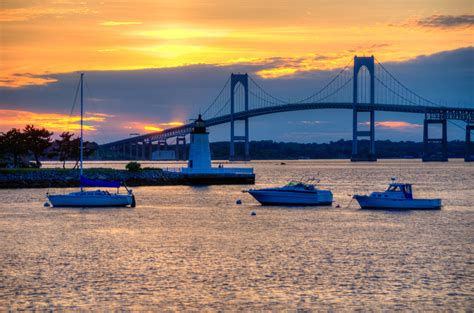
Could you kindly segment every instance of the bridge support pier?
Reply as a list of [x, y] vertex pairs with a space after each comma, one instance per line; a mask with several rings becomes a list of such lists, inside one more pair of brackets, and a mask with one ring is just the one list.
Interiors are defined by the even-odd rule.
[[129, 146], [129, 160], [133, 160], [133, 148], [134, 144], [132, 143], [131, 143], [127, 146]]
[[175, 155], [176, 160], [185, 160], [187, 159], [186, 152], [186, 137], [184, 136], [178, 136], [177, 138], [176, 136]]
[[474, 131], [474, 123], [469, 123], [469, 121], [466, 125], [466, 143], [465, 159], [464, 157], [465, 162], [474, 162], [474, 144], [472, 141], [471, 132]]
[[[377, 161], [375, 150], [375, 115], [374, 110], [366, 111], [370, 113], [369, 131], [358, 131], [358, 113], [363, 111], [353, 110], [353, 130], [352, 149], [351, 162], [366, 161]], [[358, 141], [359, 137], [369, 137], [369, 145], [370, 145], [368, 154], [361, 154], [358, 145]]]
[[151, 140], [149, 140], [147, 144], [148, 150], [147, 156], [147, 160], [152, 160], [153, 146], [153, 144]]
[[248, 74], [233, 74], [232, 72], [230, 85], [231, 91], [231, 101], [230, 124], [230, 143], [229, 160], [233, 161], [237, 159], [235, 153], [235, 142], [244, 142], [244, 155], [243, 160], [250, 160], [249, 139], [249, 122], [248, 118], [242, 119], [245, 124], [245, 132], [244, 136], [236, 136], [235, 133], [235, 86], [239, 83], [243, 86], [244, 90], [244, 106], [245, 111], [248, 111]]
[[247, 161], [250, 160], [249, 141], [249, 122], [247, 117], [245, 120], [244, 118], [245, 128], [245, 134], [242, 136], [236, 136], [235, 134], [235, 130], [234, 128], [235, 126], [233, 122], [231, 124], [231, 131], [230, 150], [230, 160], [233, 161], [238, 159], [235, 155], [235, 143], [238, 142], [244, 142], [244, 155], [243, 160]]
[[145, 160], [146, 150], [146, 143], [147, 142], [143, 141], [141, 143], [141, 158], [139, 159], [144, 160]]
[[[424, 162], [444, 162], [448, 161], [447, 144], [447, 119], [441, 114], [436, 114], [436, 116], [432, 116], [431, 114], [425, 114], [423, 138], [424, 148], [422, 160]], [[441, 138], [429, 138], [429, 125], [435, 125], [437, 124], [442, 126], [442, 131]]]

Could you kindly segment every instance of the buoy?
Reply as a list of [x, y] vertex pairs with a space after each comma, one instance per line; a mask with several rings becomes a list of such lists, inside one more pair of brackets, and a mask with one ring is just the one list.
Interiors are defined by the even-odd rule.
[[238, 205], [242, 204], [242, 202], [239, 198], [236, 202], [237, 206]]
[[44, 205], [44, 207], [50, 207], [50, 203], [49, 202], [45, 202]]
[[251, 214], [251, 216], [256, 216], [256, 212], [254, 211], [252, 211]]

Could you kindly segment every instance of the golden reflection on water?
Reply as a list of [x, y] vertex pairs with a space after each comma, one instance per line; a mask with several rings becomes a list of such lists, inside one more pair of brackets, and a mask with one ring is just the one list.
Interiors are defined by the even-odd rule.
[[[13, 190], [0, 190], [0, 308], [7, 310], [57, 309], [196, 310], [366, 309], [436, 310], [473, 308], [473, 256], [474, 191], [468, 182], [474, 177], [474, 166], [456, 160], [442, 164], [424, 164], [418, 161], [382, 161], [375, 164], [354, 164], [344, 161], [286, 161], [284, 166], [277, 161], [253, 162], [257, 175], [257, 187], [279, 185], [306, 174], [318, 175], [325, 186], [333, 190], [336, 203], [342, 207], [299, 208], [261, 207], [249, 195], [239, 192], [251, 186], [219, 186], [201, 187], [175, 186], [134, 188], [138, 201], [136, 209], [56, 209], [43, 207], [45, 189]], [[349, 208], [350, 194], [383, 188], [391, 176], [402, 176], [403, 180], [414, 182], [416, 196], [438, 196], [443, 198], [445, 205], [441, 211], [377, 212], [358, 210], [354, 202]], [[243, 205], [235, 205], [236, 199], [242, 199]]]

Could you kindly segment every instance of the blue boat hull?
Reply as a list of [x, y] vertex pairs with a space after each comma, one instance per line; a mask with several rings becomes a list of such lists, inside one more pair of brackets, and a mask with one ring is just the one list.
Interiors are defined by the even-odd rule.
[[135, 204], [135, 200], [133, 195], [120, 195], [115, 194], [107, 195], [84, 195], [80, 196], [76, 194], [68, 194], [64, 195], [49, 195], [47, 196], [53, 207], [120, 207], [129, 206], [133, 207]]

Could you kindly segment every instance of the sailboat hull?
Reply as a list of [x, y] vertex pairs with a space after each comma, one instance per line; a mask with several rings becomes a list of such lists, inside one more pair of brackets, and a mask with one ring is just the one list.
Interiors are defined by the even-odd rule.
[[64, 195], [47, 195], [48, 199], [53, 207], [115, 207], [134, 206], [134, 199], [133, 195], [107, 194], [94, 194], [82, 193], [78, 192]]

